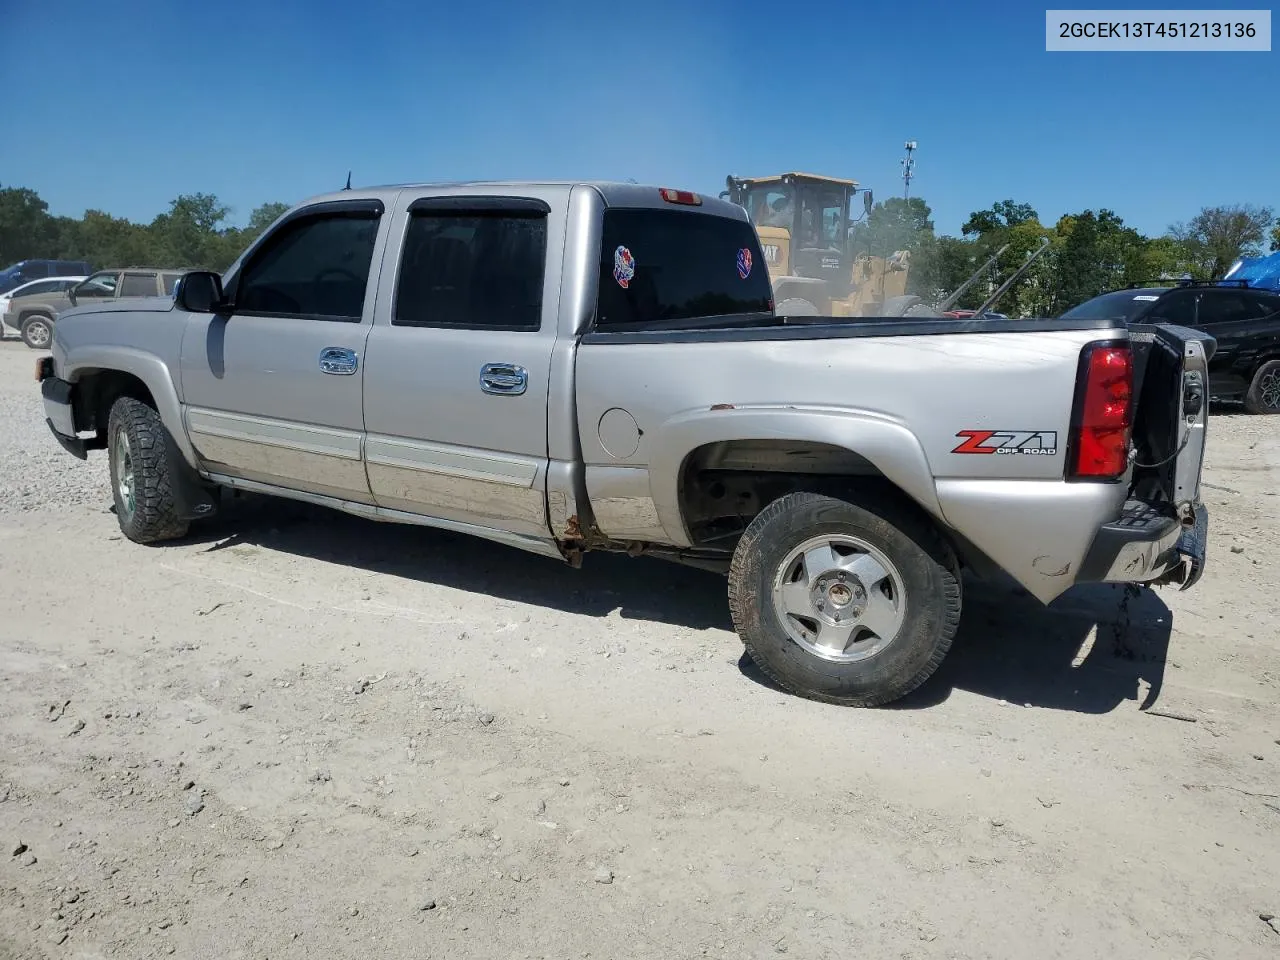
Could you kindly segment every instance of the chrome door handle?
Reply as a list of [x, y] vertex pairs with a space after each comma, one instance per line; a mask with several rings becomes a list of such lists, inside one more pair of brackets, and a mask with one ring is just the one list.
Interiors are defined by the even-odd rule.
[[508, 363], [488, 363], [481, 368], [480, 383], [482, 391], [490, 394], [515, 396], [523, 394], [527, 390], [528, 380], [527, 371], [523, 367]]
[[352, 375], [358, 370], [358, 357], [354, 350], [336, 347], [327, 347], [322, 350], [319, 356], [319, 366], [322, 373], [337, 375]]

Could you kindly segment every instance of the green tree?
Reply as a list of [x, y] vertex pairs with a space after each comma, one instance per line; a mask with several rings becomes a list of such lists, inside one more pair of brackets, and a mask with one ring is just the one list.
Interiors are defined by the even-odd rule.
[[1205, 207], [1188, 223], [1174, 224], [1170, 229], [1171, 235], [1182, 244], [1188, 258], [1202, 274], [1210, 278], [1220, 278], [1240, 256], [1258, 256], [1274, 220], [1274, 210], [1246, 203], [1227, 206]]
[[264, 204], [254, 209], [250, 216], [246, 230], [251, 231], [254, 239], [277, 219], [290, 209], [290, 204], [274, 202]]
[[32, 189], [8, 187], [0, 190], [0, 268], [18, 260], [49, 255], [49, 245], [47, 204]]
[[1270, 252], [1280, 252], [1280, 223], [1277, 223], [1272, 229], [1270, 237]]
[[1029, 221], [1038, 220], [1038, 214], [1032, 206], [1008, 199], [995, 203], [992, 207], [985, 210], [973, 212], [962, 228], [963, 235], [976, 234], [982, 236], [1008, 229]]

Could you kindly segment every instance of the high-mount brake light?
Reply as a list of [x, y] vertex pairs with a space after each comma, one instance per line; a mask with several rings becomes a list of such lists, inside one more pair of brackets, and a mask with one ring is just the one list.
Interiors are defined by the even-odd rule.
[[660, 188], [659, 192], [664, 201], [670, 203], [697, 206], [701, 205], [702, 199], [698, 194], [688, 191], [677, 190], [669, 188]]
[[1129, 343], [1096, 342], [1086, 346], [1082, 353], [1078, 391], [1073, 414], [1068, 476], [1075, 479], [1114, 480], [1123, 475], [1128, 467], [1130, 441], [1133, 422], [1133, 354]]

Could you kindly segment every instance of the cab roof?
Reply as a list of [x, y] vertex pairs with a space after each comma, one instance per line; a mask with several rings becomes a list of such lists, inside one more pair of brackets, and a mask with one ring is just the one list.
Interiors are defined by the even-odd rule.
[[858, 187], [858, 181], [821, 175], [799, 172], [789, 172], [774, 175], [750, 178], [740, 178], [742, 182], [749, 184], [760, 184], [785, 181], [792, 182], [804, 182], [824, 184], [835, 184], [852, 187]]

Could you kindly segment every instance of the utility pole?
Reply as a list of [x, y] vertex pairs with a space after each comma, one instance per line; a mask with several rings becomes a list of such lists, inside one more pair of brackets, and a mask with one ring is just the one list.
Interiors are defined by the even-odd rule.
[[900, 163], [903, 169], [902, 176], [904, 183], [904, 199], [909, 199], [910, 183], [914, 175], [914, 168], [915, 162], [913, 155], [918, 145], [916, 140], [909, 140], [905, 142], [906, 157]]

